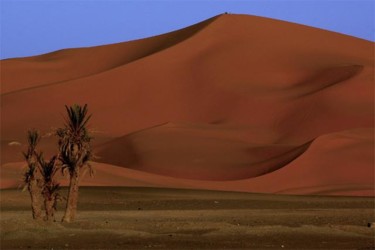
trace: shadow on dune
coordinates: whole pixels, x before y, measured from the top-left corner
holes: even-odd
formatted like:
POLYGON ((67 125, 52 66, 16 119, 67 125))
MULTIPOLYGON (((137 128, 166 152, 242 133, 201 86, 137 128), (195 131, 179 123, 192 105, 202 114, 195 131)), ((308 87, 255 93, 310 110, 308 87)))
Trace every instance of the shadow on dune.
POLYGON ((117 139, 100 147, 104 146, 105 148, 104 152, 99 152, 101 153, 96 154, 97 159, 95 160, 98 162, 102 162, 107 159, 111 159, 111 164, 118 166, 131 166, 135 167, 141 165, 141 157, 139 153, 131 139, 127 137, 123 137, 125 138, 117 139), (114 147, 109 147, 113 142, 118 146, 114 147))
MULTIPOLYGON (((222 129, 217 136, 207 136, 208 125, 204 129, 183 127, 172 127, 167 124, 146 129, 116 139, 97 148, 98 161, 104 163, 157 174, 179 178, 202 180, 237 180, 250 178, 266 174, 281 168, 295 159, 305 152, 312 141, 300 145, 266 144, 256 144, 229 137, 228 130, 222 129)), ((211 125, 216 130, 216 125, 211 125)))
POLYGON ((299 99, 316 93, 324 90, 337 84, 352 78, 359 74, 364 68, 362 65, 349 65, 345 66, 341 66, 332 68, 325 69, 318 72, 313 76, 309 79, 291 87, 283 90, 289 94, 286 95, 291 97, 299 99))

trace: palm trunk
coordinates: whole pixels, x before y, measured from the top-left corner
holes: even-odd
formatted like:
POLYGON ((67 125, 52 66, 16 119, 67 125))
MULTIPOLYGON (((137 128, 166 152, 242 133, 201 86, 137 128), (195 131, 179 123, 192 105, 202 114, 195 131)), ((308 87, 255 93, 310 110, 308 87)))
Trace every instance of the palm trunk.
POLYGON ((70 179, 70 183, 68 197, 66 209, 65 214, 62 220, 64 222, 69 222, 74 221, 76 215, 78 198, 79 180, 79 171, 80 170, 76 169, 71 173, 70 179))
POLYGON ((55 197, 53 196, 49 197, 46 197, 45 200, 46 219, 48 221, 54 221, 55 203, 55 197))
POLYGON ((41 190, 36 179, 32 178, 28 184, 28 189, 30 194, 31 200, 32 215, 34 219, 38 220, 42 218, 42 197, 41 190))

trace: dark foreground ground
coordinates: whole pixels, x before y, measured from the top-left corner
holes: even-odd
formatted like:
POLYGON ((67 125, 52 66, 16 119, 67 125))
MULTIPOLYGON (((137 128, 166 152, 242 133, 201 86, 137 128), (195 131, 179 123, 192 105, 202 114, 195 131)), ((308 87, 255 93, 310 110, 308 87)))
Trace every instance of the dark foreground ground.
MULTIPOLYGON (((373 198, 298 196, 252 194, 228 192, 182 190, 172 189, 95 187, 97 188, 81 188, 78 219, 72 224, 34 222, 31 218, 28 193, 20 190, 1 190, 1 249, 177 249, 375 249, 375 229, 367 227, 367 223, 375 220, 375 202, 373 198)), ((63 204, 60 204, 56 219, 60 222, 63 212, 63 204)))

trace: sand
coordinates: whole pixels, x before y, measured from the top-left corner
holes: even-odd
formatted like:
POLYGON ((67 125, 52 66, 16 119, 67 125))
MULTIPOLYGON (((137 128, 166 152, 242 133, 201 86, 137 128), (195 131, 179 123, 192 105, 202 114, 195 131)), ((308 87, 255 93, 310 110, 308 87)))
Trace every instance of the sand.
POLYGON ((40 129, 44 137, 40 147, 48 156, 56 151, 56 139, 52 135, 54 129, 62 124, 64 105, 87 103, 93 116, 90 125, 95 141, 95 165, 99 174, 94 180, 84 180, 83 185, 140 186, 208 189, 268 193, 348 195, 361 196, 374 196, 374 57, 374 43, 353 37, 301 25, 254 16, 226 14, 217 16, 187 28, 158 36, 129 42, 86 48, 67 49, 32 57, 1 60, 1 188, 14 188, 19 186, 23 159, 20 152, 25 149, 25 132, 32 127, 40 129))
MULTIPOLYGON (((375 249, 375 230, 366 225, 375 221, 374 102, 374 42, 301 25, 253 16, 224 14, 174 32, 139 40, 95 47, 66 49, 38 56, 0 60, 1 79, 0 249, 375 249), (52 132, 63 123, 64 105, 87 103, 93 116, 89 128, 94 138, 95 158, 92 163, 96 173, 92 179, 86 172, 81 182, 77 221, 69 224, 60 223, 64 209, 64 200, 58 204, 57 222, 36 222, 32 220, 28 193, 20 190, 25 164, 21 152, 26 149, 26 130, 37 127, 44 136, 39 148, 49 157, 56 152, 56 139, 52 132)), ((59 175, 58 179, 62 186, 68 185, 68 177, 59 175)), ((67 191, 64 187, 61 192, 64 197, 67 191)))
MULTIPOLYGON (((374 199, 370 198, 321 196, 322 197, 256 194, 172 189, 98 187, 96 188, 81 188, 78 219, 72 224, 33 222, 29 209, 28 194, 19 190, 0 190, 1 198, 1 249, 7 249, 212 249, 373 249, 375 229, 367 227, 367 221, 375 221, 374 206, 374 199)), ((58 208, 57 219, 62 219, 61 203, 58 208)))
MULTIPOLYGON (((250 249, 284 248, 301 249, 374 249, 375 232, 366 224, 375 221, 374 102, 374 42, 301 25, 254 16, 225 14, 217 16, 186 28, 158 36, 129 42, 86 48, 66 49, 38 56, 1 60, 1 158, 0 167, 1 249, 31 248, 36 249, 250 249), (95 159, 91 162, 96 172, 92 179, 86 172, 82 180, 77 221, 70 224, 35 222, 31 219, 28 194, 20 190, 25 164, 21 152, 26 149, 26 130, 37 127, 44 136, 39 148, 49 157, 56 152, 56 139, 52 132, 63 123, 64 105, 87 104, 92 115, 89 128, 94 138, 95 159)), ((68 184, 67 178, 61 175, 57 178, 64 187, 68 184)), ((60 203, 57 219, 61 219, 64 206, 60 203)))

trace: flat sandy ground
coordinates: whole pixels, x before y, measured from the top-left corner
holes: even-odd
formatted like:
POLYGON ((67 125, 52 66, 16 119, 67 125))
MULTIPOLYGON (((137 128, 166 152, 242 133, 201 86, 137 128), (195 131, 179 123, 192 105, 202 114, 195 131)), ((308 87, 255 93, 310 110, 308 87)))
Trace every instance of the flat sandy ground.
MULTIPOLYGON (((70 224, 35 222, 31 219, 28 193, 20 190, 1 190, 1 249, 150 249, 266 249, 270 248, 285 249, 375 249, 374 235, 375 229, 367 227, 368 221, 375 221, 374 206, 374 198, 298 196, 255 194, 227 192, 168 189, 96 187, 97 188, 81 188, 80 193, 79 213, 75 222, 70 224)), ((60 222, 63 212, 63 204, 59 204, 59 209, 56 218, 60 222)))

